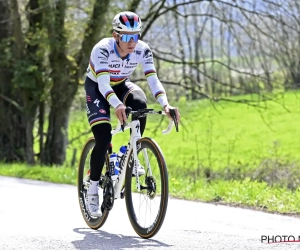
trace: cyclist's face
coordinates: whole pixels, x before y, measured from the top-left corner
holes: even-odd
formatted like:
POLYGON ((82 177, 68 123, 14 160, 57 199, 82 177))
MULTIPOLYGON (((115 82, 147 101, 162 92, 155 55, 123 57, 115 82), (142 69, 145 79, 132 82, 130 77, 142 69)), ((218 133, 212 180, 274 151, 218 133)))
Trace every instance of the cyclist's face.
POLYGON ((136 38, 137 38, 138 32, 127 32, 123 31, 125 32, 118 32, 118 34, 117 34, 114 32, 113 34, 116 40, 119 41, 119 45, 125 53, 129 54, 133 52, 138 42, 136 38), (135 37, 125 36, 127 35, 132 35, 135 37))

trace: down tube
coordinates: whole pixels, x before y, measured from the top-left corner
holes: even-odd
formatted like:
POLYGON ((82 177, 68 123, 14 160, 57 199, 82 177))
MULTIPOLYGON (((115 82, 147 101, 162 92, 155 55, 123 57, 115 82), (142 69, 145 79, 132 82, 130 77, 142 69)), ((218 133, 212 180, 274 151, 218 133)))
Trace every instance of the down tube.
POLYGON ((114 188, 114 198, 116 199, 120 199, 121 197, 121 191, 122 185, 126 175, 126 167, 128 163, 129 159, 129 157, 128 156, 131 149, 131 145, 129 145, 129 147, 126 152, 124 161, 122 163, 122 169, 121 173, 118 178, 118 182, 116 184, 114 188))

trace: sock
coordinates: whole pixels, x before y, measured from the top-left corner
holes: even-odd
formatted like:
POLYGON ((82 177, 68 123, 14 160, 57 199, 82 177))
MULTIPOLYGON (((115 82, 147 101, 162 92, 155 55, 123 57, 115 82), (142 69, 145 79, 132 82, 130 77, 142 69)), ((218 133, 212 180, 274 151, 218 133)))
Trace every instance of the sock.
POLYGON ((98 194, 98 191, 99 181, 94 181, 90 180, 90 185, 88 190, 88 194, 98 194))

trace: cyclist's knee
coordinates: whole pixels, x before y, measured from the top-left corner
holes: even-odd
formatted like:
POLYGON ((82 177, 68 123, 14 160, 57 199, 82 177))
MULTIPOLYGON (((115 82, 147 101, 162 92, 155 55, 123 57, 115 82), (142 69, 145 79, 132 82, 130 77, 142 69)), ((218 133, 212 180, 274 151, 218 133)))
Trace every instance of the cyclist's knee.
POLYGON ((103 123, 95 125, 92 127, 92 131, 95 138, 96 143, 95 147, 99 148, 107 148, 110 143, 112 138, 111 131, 112 128, 110 123, 103 123))
POLYGON ((126 106, 130 106, 133 110, 144 109, 142 108, 147 108, 147 100, 145 95, 143 91, 142 91, 136 90, 138 91, 134 91, 129 94, 126 100, 126 106))

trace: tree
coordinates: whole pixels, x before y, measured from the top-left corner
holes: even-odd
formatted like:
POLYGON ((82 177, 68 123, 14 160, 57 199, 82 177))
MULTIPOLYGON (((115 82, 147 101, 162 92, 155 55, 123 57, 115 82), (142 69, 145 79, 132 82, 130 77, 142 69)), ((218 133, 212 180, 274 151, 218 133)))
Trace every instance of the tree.
MULTIPOLYGON (((283 82, 275 85, 276 73, 285 74, 286 87, 299 86, 299 5, 296 0, 287 1, 279 0, 231 1, 215 0, 211 1, 199 0, 147 1, 133 0, 125 3, 113 0, 54 0, 32 0, 22 1, 0 1, 0 45, 1 49, 0 58, 1 77, 0 82, 0 161, 25 161, 33 165, 37 155, 42 164, 53 165, 60 165, 64 163, 68 141, 69 113, 79 85, 83 81, 92 46, 103 36, 111 34, 111 17, 122 8, 137 12, 142 18, 143 24, 142 39, 150 44, 152 48, 161 82, 173 87, 165 89, 172 94, 176 93, 176 101, 182 96, 193 99, 206 98, 217 100, 226 96, 251 93, 260 94, 270 93, 283 86, 283 82), (34 128, 38 118, 39 153, 33 151, 34 140, 36 136, 34 128), (279 68, 274 70, 274 60, 279 68)), ((145 80, 143 72, 137 70, 131 80, 145 80)), ((253 105, 255 101, 239 101, 253 105)))
POLYGON ((28 20, 27 32, 22 33, 21 17, 17 0, 13 0, 9 5, 6 1, 1 1, 1 22, 10 24, 1 26, 1 45, 8 53, 2 54, 1 67, 2 73, 0 98, 1 104, 1 120, 5 122, 1 128, 1 154, 0 160, 12 161, 16 160, 25 161, 34 164, 33 137, 33 128, 38 108, 41 123, 39 128, 43 127, 44 104, 43 95, 50 89, 45 87, 44 78, 51 78, 50 97, 51 101, 48 130, 46 134, 46 142, 43 148, 43 129, 40 129, 41 142, 40 149, 40 154, 42 164, 63 164, 65 157, 69 111, 81 77, 87 65, 90 49, 98 39, 98 37, 104 26, 98 24, 103 23, 109 0, 95 1, 92 13, 85 30, 81 48, 75 54, 70 55, 67 47, 68 43, 64 22, 67 9, 65 0, 56 1, 53 5, 47 0, 40 5, 38 0, 30 0, 26 8, 26 16, 28 20), (44 46, 42 38, 46 40, 46 44, 44 46), (42 75, 49 73, 49 77, 42 75), (48 71, 43 69, 50 67, 48 71), (49 53, 46 52, 49 46, 49 53), (38 53, 43 49, 43 53, 38 53))
POLYGON ((82 62, 88 62, 88 51, 94 44, 97 40, 103 26, 98 24, 104 23, 105 11, 111 0, 95 1, 92 14, 85 30, 81 48, 76 55, 69 55, 67 49, 67 38, 64 23, 66 12, 66 0, 61 0, 52 7, 51 12, 44 13, 48 33, 49 45, 50 45, 49 60, 51 68, 51 77, 53 81, 53 85, 51 89, 51 103, 49 119, 49 124, 44 152, 42 159, 42 163, 47 164, 55 164, 62 165, 65 161, 68 136, 68 123, 70 110, 73 99, 77 91, 79 84, 79 80, 86 65, 82 62))
MULTIPOLYGON (((285 15, 292 17, 288 26, 282 20, 281 16, 288 8, 284 5, 293 6, 290 1, 278 1, 256 0, 249 2, 224 1, 220 0, 208 1, 194 0, 196 1, 156 1, 149 7, 149 11, 144 19, 145 23, 144 34, 157 23, 159 28, 152 28, 152 33, 157 31, 157 35, 146 35, 146 40, 152 44, 155 58, 169 65, 169 75, 166 71, 161 73, 163 82, 188 89, 193 99, 238 94, 252 94, 271 93, 281 86, 274 86, 275 73, 274 56, 278 55, 280 60, 292 55, 294 57, 298 54, 296 49, 280 52, 285 46, 290 45, 286 40, 300 40, 296 38, 290 39, 297 24, 297 16, 299 12, 294 3, 293 12, 285 15), (285 43, 276 36, 283 33, 289 33, 289 39, 285 38, 285 43), (179 77, 171 70, 176 68, 177 72, 181 65, 183 74, 179 77), (274 24, 271 29, 268 23, 274 24), (152 39, 159 36, 161 39, 152 39), (270 42, 273 45, 270 49, 270 42), (173 27, 170 31, 169 26, 173 27)), ((294 60, 290 65, 290 75, 295 79, 299 63, 294 60)), ((276 70, 282 74, 286 69, 282 67, 276 70)))
POLYGON ((11 2, 5 1, 0 1, 0 46, 1 50, 0 57, 0 70, 1 74, 0 83, 0 116, 1 120, 0 133, 0 159, 8 162, 17 161, 23 161, 27 158, 25 157, 26 141, 26 127, 25 120, 22 114, 23 109, 21 105, 23 104, 19 94, 15 89, 12 83, 11 83, 14 76, 13 66, 17 59, 21 57, 21 51, 19 47, 22 41, 21 39, 19 44, 14 40, 10 39, 13 35, 17 35, 18 26, 20 25, 20 20, 15 10, 14 5, 15 1, 11 2), (11 19, 12 16, 15 22, 14 23, 6 21, 11 19))

